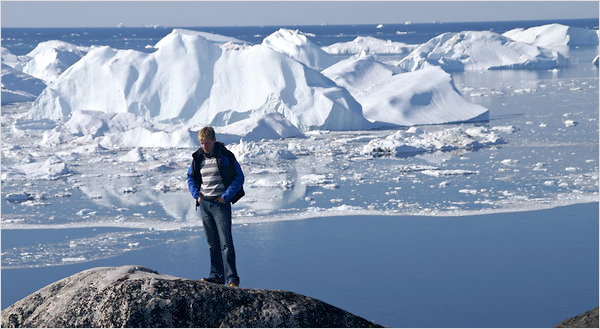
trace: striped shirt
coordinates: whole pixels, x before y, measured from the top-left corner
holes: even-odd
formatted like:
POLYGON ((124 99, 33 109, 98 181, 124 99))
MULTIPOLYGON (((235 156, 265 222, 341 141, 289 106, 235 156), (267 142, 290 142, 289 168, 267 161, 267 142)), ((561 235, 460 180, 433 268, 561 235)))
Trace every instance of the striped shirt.
POLYGON ((217 165, 217 161, 215 157, 211 157, 205 156, 202 162, 200 171, 202 178, 202 183, 200 189, 200 191, 204 197, 211 198, 216 198, 222 195, 226 190, 224 185, 217 165))

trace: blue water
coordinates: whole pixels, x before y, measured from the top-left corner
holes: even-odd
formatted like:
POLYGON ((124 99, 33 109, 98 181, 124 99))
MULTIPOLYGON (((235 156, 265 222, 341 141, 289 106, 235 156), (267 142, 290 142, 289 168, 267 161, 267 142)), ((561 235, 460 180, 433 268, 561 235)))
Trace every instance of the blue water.
MULTIPOLYGON (((558 23, 574 27, 598 28, 598 19, 579 19, 575 20, 559 20, 488 22, 439 23, 403 24, 386 25, 379 29, 374 25, 290 26, 230 27, 184 27, 188 29, 195 30, 230 36, 254 44, 262 42, 263 38, 283 27, 298 30, 315 35, 310 37, 311 41, 320 46, 324 46, 339 42, 351 41, 358 36, 372 36, 377 38, 410 44, 421 44, 442 33, 472 30, 480 31, 489 30, 500 33, 516 28, 526 28, 553 23, 558 23)), ((2 46, 8 49, 15 55, 23 55, 28 53, 40 42, 51 40, 60 40, 83 46, 104 45, 119 49, 132 49, 140 51, 152 51, 145 48, 146 45, 153 45, 172 31, 173 27, 158 27, 156 28, 2 28, 2 46)))
MULTIPOLYGON (((457 217, 375 216, 351 216, 249 225, 235 225, 233 230, 242 287, 287 290, 317 298, 382 325, 394 327, 551 327, 566 319, 595 307, 598 302, 598 202, 536 211, 457 217)), ((126 253, 106 259, 72 265, 2 270, 2 309, 52 282, 86 269, 99 266, 144 265, 161 273, 199 280, 208 270, 208 247, 200 229, 187 229, 171 232, 172 242, 126 253)), ((2 232, 2 249, 18 246, 25 235, 36 241, 45 241, 48 229, 2 232)), ((57 230, 52 235, 84 236, 117 229, 85 229, 57 230)))

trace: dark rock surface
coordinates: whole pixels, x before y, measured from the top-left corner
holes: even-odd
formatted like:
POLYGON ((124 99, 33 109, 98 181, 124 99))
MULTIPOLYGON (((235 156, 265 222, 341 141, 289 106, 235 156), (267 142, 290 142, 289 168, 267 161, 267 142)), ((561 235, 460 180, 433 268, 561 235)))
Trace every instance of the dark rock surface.
POLYGON ((262 290, 229 287, 159 274, 149 269, 137 266, 95 268, 86 270, 56 282, 39 290, 2 311, 2 327, 377 327, 377 325, 338 308, 318 300, 286 291, 262 290))
POLYGON ((556 328, 599 328, 599 307, 594 308, 594 309, 564 321, 557 325, 556 328))

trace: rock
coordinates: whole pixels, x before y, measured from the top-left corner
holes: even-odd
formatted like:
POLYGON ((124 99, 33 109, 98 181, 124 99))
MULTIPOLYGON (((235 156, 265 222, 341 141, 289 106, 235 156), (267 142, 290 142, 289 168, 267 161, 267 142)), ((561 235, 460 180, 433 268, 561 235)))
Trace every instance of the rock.
POLYGON ((58 281, 39 290, 2 311, 2 327, 380 327, 371 322, 316 299, 285 291, 234 288, 160 274, 147 268, 135 266, 92 268, 58 281))
POLYGON ((594 308, 594 309, 564 321, 557 325, 556 328, 599 328, 599 307, 594 308))

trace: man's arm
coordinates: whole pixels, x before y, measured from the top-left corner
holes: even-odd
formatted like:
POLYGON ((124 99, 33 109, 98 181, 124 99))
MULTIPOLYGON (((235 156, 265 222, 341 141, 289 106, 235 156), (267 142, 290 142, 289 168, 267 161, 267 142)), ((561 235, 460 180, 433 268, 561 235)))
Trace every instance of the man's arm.
POLYGON ((244 175, 241 168, 239 164, 235 158, 235 156, 232 156, 231 159, 233 162, 233 164, 237 174, 233 181, 222 196, 222 197, 226 202, 230 202, 231 200, 237 193, 241 188, 244 182, 244 175))
POLYGON ((195 200, 199 199, 201 195, 200 194, 199 188, 197 185, 193 176, 193 162, 189 167, 187 175, 188 187, 192 196, 193 196, 195 200))

